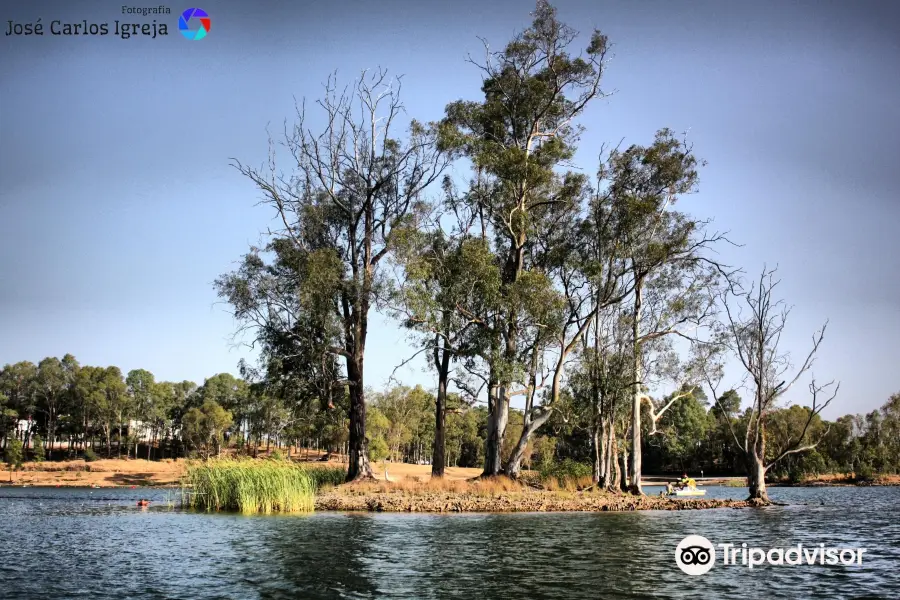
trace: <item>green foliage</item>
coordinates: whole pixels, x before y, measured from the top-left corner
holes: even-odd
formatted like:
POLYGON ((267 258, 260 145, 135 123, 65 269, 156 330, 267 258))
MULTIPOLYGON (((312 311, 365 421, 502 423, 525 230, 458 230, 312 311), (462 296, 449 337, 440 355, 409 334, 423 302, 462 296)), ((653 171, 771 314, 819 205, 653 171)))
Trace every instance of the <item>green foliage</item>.
POLYGON ((558 462, 541 465, 539 472, 542 480, 547 480, 552 477, 561 483, 567 481, 575 481, 586 477, 590 477, 592 473, 592 469, 591 465, 577 462, 567 458, 558 462))
POLYGON ((186 412, 182 418, 182 434, 188 446, 203 453, 206 457, 219 453, 222 445, 225 431, 232 425, 233 420, 232 413, 225 409, 214 400, 207 399, 200 408, 192 408, 186 412))
POLYGON ((546 436, 538 436, 533 441, 532 446, 531 467, 541 471, 551 468, 551 466, 556 459, 556 452, 557 438, 546 436))
POLYGON ((663 416, 661 422, 658 426, 662 431, 662 448, 665 454, 669 456, 673 464, 673 470, 689 468, 700 464, 699 455, 702 449, 701 442, 706 439, 711 422, 706 410, 695 396, 691 394, 676 401, 663 416))
POLYGON ((720 416, 725 416, 729 417, 738 413, 740 409, 741 399, 736 390, 727 390, 710 409, 711 413, 718 418, 720 416))
POLYGON ((394 461, 399 461, 411 454, 422 453, 423 448, 430 449, 434 432, 433 408, 434 404, 434 396, 419 386, 413 388, 398 386, 386 392, 371 395, 373 426, 366 425, 370 440, 382 438, 387 446, 390 458, 394 461))
POLYGON ((83 455, 85 462, 93 462, 99 460, 99 458, 95 451, 91 448, 85 448, 83 455))
POLYGON ((387 443, 383 437, 377 437, 370 439, 368 448, 370 461, 381 461, 386 459, 390 453, 387 443))
POLYGON ((33 444, 32 452, 34 461, 39 463, 44 461, 46 457, 45 452, 43 441, 40 435, 35 435, 32 442, 33 444))
POLYGON ((875 478, 876 473, 871 464, 866 463, 862 463, 857 469, 855 473, 856 479, 860 481, 870 481, 875 478))
POLYGON ((450 466, 473 467, 482 464, 484 452, 484 429, 487 417, 485 408, 473 408, 475 409, 460 410, 449 413, 446 419, 446 439, 445 439, 448 462, 450 466))
POLYGON ((11 472, 19 470, 22 467, 24 458, 23 445, 21 441, 15 438, 8 441, 5 456, 5 461, 8 468, 11 472))

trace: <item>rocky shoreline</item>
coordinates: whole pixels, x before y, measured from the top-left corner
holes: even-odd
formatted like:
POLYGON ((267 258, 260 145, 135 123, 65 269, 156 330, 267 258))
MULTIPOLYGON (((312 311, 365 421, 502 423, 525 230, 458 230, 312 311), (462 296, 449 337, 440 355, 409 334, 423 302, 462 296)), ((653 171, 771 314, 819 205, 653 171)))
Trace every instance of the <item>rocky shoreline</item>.
POLYGON ((413 494, 407 492, 377 491, 356 492, 344 489, 332 489, 320 493, 316 498, 315 507, 316 511, 411 512, 435 513, 490 512, 508 513, 515 512, 616 512, 646 510, 691 510, 721 508, 745 508, 757 505, 744 500, 698 499, 678 499, 653 496, 638 496, 592 492, 578 493, 565 493, 542 491, 509 492, 492 495, 445 491, 424 491, 413 494))

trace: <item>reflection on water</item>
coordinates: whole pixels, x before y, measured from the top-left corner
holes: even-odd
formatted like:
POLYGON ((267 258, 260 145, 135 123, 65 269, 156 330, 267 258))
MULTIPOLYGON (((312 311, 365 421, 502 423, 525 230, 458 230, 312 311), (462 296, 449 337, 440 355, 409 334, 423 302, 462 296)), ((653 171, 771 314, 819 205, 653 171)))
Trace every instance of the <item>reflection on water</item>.
MULTIPOLYGON (((789 504, 762 509, 612 513, 479 515, 355 514, 322 513, 302 516, 257 517, 183 512, 167 508, 166 499, 177 501, 177 491, 0 488, 0 598, 430 598, 455 596, 485 598, 763 597, 776 598, 900 597, 900 488, 779 488, 771 490, 772 499, 789 504), (713 541, 771 547, 801 544, 867 547, 863 566, 766 566, 753 569, 717 565, 707 575, 691 578, 676 568, 674 546, 688 534, 701 534, 713 541), (151 509, 139 509, 135 502, 143 496, 152 499, 151 509)), ((746 489, 711 488, 708 497, 742 497, 746 489)))

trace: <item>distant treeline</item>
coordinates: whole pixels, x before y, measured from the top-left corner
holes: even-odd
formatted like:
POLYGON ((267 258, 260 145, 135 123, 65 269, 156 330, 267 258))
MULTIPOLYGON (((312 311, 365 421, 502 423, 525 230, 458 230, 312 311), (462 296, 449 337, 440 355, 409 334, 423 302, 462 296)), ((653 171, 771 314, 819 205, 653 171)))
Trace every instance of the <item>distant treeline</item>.
MULTIPOLYGON (((198 386, 192 382, 157 382, 151 372, 140 369, 124 374, 119 368, 82 366, 69 354, 62 357, 5 365, 0 372, 0 444, 5 449, 12 439, 22 441, 28 458, 66 459, 80 456, 87 450, 101 456, 133 456, 152 459, 216 454, 225 446, 252 454, 262 448, 304 448, 343 456, 347 449, 346 397, 330 406, 316 402, 293 403, 265 393, 264 386, 250 384, 229 374, 217 374, 198 386)), ((647 473, 703 472, 707 475, 744 475, 746 470, 731 431, 742 432, 742 419, 725 416, 738 413, 741 401, 736 391, 728 391, 713 404, 699 388, 679 399, 660 419, 653 434, 647 426, 644 437, 644 464, 647 473)), ((787 456, 773 468, 772 476, 796 479, 826 473, 868 475, 900 472, 900 392, 878 409, 865 415, 847 415, 829 423, 815 414, 807 435, 820 441, 815 449, 787 456)), ((428 464, 434 439, 434 394, 420 387, 397 386, 385 392, 371 393, 367 419, 370 459, 428 464)), ((570 387, 563 396, 565 405, 530 442, 525 453, 525 467, 552 473, 564 465, 580 464, 588 476, 592 459, 589 435, 590 411, 579 411, 579 404, 570 387)), ((456 394, 449 394, 445 427, 446 466, 480 467, 484 460, 488 415, 486 407, 469 405, 456 394)), ((808 407, 793 406, 772 412, 766 432, 770 448, 780 448, 809 416, 808 407)), ((513 409, 502 446, 504 458, 513 451, 523 428, 523 412, 513 409)))

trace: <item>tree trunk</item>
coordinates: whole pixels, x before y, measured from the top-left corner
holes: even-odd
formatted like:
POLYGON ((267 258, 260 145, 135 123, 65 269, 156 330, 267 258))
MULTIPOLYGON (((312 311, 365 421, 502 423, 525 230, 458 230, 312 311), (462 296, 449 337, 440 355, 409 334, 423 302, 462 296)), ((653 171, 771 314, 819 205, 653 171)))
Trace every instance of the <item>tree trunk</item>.
POLYGON ((546 409, 536 418, 526 424, 509 460, 505 471, 507 475, 513 478, 517 478, 520 474, 522 462, 528 442, 535 431, 543 425, 551 416, 552 410, 546 409))
POLYGON ((607 430, 606 432, 607 440, 605 448, 604 463, 604 470, 606 474, 603 486, 607 489, 617 489, 619 477, 618 466, 615 457, 617 453, 617 446, 616 442, 614 421, 610 418, 606 423, 607 430), (612 475, 615 470, 615 476, 612 475))
MULTIPOLYGON (((485 468, 482 476, 496 476, 502 472, 502 444, 508 422, 509 406, 509 391, 512 383, 506 375, 502 381, 495 380, 495 372, 492 364, 490 376, 496 393, 491 396, 491 386, 489 385, 489 410, 485 458, 485 468), (494 400, 492 406, 490 402, 492 396, 494 400)), ((518 333, 515 326, 515 315, 510 313, 508 321, 504 353, 504 358, 508 364, 514 364, 516 358, 518 333)), ((506 268, 508 272, 505 278, 510 282, 515 282, 521 269, 522 259, 522 252, 518 248, 507 263, 506 268)))
POLYGON ((770 501, 767 494, 765 479, 765 474, 766 470, 762 460, 752 448, 747 454, 749 497, 750 500, 761 500, 767 503, 770 501))
POLYGON ((603 456, 605 452, 605 442, 599 423, 595 422, 593 427, 592 434, 593 463, 592 466, 592 481, 594 485, 599 485, 605 477, 603 460, 603 456))
POLYGON ((634 379, 632 413, 632 439, 630 479, 630 491, 636 494, 642 494, 641 483, 642 460, 641 449, 641 403, 643 368, 641 345, 639 340, 640 332, 640 323, 642 303, 642 283, 639 279, 635 286, 634 318, 632 324, 633 368, 634 379))
POLYGON ((623 475, 620 485, 620 489, 624 492, 633 491, 633 482, 629 480, 628 472, 629 464, 634 464, 629 462, 628 449, 623 444, 620 469, 623 475))
POLYGON ((23 439, 23 452, 27 452, 29 445, 30 440, 34 426, 30 416, 29 415, 28 426, 24 432, 23 439))
POLYGON ((367 452, 367 441, 365 432, 366 410, 363 383, 363 368, 362 361, 348 357, 346 362, 348 378, 350 382, 349 391, 350 406, 349 412, 348 472, 346 478, 347 482, 359 479, 370 479, 374 478, 367 452))
POLYGON ((432 478, 440 478, 444 476, 445 464, 445 430, 446 402, 450 355, 445 347, 439 366, 439 379, 435 407, 435 427, 432 458, 432 478))
POLYGON ((612 422, 610 430, 610 449, 608 453, 607 459, 609 466, 608 468, 612 470, 613 476, 607 482, 606 488, 611 491, 616 491, 621 488, 622 472, 619 465, 618 454, 618 448, 617 439, 612 431, 612 422))
POLYGON ((47 457, 49 460, 53 460, 53 451, 55 439, 55 423, 54 412, 51 408, 50 414, 48 418, 48 438, 47 457))
POLYGON ((501 473, 502 463, 501 451, 503 438, 508 421, 508 401, 505 397, 506 387, 495 386, 489 397, 490 409, 487 426, 487 437, 485 445, 485 464, 482 476, 496 476, 501 473))

